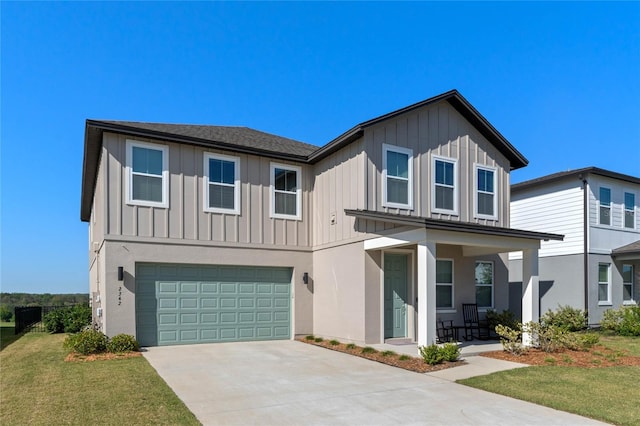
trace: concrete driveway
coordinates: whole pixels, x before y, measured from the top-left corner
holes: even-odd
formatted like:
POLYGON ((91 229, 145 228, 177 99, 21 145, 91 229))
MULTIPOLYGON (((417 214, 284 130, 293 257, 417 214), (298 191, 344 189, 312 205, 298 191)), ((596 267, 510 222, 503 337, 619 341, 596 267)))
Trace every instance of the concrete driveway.
POLYGON ((275 341, 267 342, 227 343, 149 348, 143 355, 204 425, 342 425, 430 424, 447 425, 576 425, 603 424, 585 418, 529 403, 477 390, 425 374, 415 373, 295 341, 275 341))

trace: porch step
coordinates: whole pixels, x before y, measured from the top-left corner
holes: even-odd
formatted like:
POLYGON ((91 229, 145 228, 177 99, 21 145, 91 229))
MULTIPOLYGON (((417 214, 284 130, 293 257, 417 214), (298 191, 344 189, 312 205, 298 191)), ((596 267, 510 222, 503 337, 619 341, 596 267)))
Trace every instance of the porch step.
POLYGON ((415 342, 410 338, 388 338, 390 339, 385 339, 384 343, 386 344, 395 345, 406 345, 415 344, 415 342))

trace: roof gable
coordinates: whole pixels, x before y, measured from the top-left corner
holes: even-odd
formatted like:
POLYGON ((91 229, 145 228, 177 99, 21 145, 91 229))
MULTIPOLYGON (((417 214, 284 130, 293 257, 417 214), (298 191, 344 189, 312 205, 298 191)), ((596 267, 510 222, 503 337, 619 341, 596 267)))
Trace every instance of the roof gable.
POLYGON ((635 184, 640 184, 640 178, 611 171, 595 167, 587 167, 578 169, 554 173, 511 185, 511 190, 512 194, 532 188, 549 184, 565 179, 572 178, 578 178, 585 179, 589 173, 590 174, 611 178, 635 184))

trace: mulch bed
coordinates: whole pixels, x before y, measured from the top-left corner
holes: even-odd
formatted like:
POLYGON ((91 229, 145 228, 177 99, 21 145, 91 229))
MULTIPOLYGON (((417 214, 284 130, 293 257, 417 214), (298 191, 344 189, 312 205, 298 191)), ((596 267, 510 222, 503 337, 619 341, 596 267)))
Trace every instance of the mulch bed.
POLYGON ((110 353, 105 353, 85 355, 80 354, 73 352, 67 355, 64 361, 67 362, 86 362, 106 360, 124 359, 142 356, 141 352, 110 353))
POLYGON ((436 365, 428 365, 422 358, 414 357, 408 357, 408 359, 400 360, 401 354, 391 354, 383 355, 383 352, 378 351, 371 353, 362 353, 363 347, 357 346, 353 348, 347 348, 347 344, 341 343, 336 345, 332 345, 329 340, 324 340, 320 342, 313 340, 308 340, 304 338, 298 338, 299 341, 321 347, 356 356, 389 365, 415 372, 422 373, 431 372, 459 366, 466 364, 466 361, 446 362, 436 365))
POLYGON ((497 351, 482 353, 481 355, 487 357, 538 366, 543 365, 551 365, 566 366, 586 368, 596 368, 620 366, 640 366, 640 357, 632 356, 625 352, 610 349, 601 345, 597 345, 587 351, 580 351, 562 350, 557 352, 549 353, 536 349, 529 349, 526 353, 519 355, 512 354, 504 351, 497 351))

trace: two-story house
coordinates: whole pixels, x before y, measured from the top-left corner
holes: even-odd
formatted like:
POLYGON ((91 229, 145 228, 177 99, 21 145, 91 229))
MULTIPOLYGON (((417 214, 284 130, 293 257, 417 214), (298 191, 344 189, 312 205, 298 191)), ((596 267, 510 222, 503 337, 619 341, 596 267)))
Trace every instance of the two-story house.
POLYGON ((435 341, 437 318, 461 321, 461 303, 477 303, 480 309, 505 309, 509 306, 506 252, 524 252, 522 306, 524 318, 538 318, 538 250, 542 239, 562 239, 559 235, 510 228, 510 171, 527 165, 527 160, 461 95, 454 90, 359 124, 320 148, 242 127, 205 126, 86 120, 81 211, 81 220, 89 222, 90 284, 95 323, 107 334, 126 333, 135 335, 143 346, 244 340, 287 339, 307 333, 359 343, 374 343, 401 337, 424 345, 435 341))
MULTIPOLYGON (((540 292, 540 312, 557 309, 560 304, 588 310, 590 324, 599 323, 605 310, 640 301, 640 286, 636 285, 640 277, 640 221, 638 217, 640 198, 640 178, 593 167, 579 169, 552 174, 513 185, 511 189, 511 224, 516 227, 564 234, 564 241, 544 241, 539 252, 540 292)), ((522 261, 520 253, 510 253, 509 258, 510 280, 514 286, 513 309, 518 310, 519 306, 516 301, 520 277, 518 269, 522 261)))

